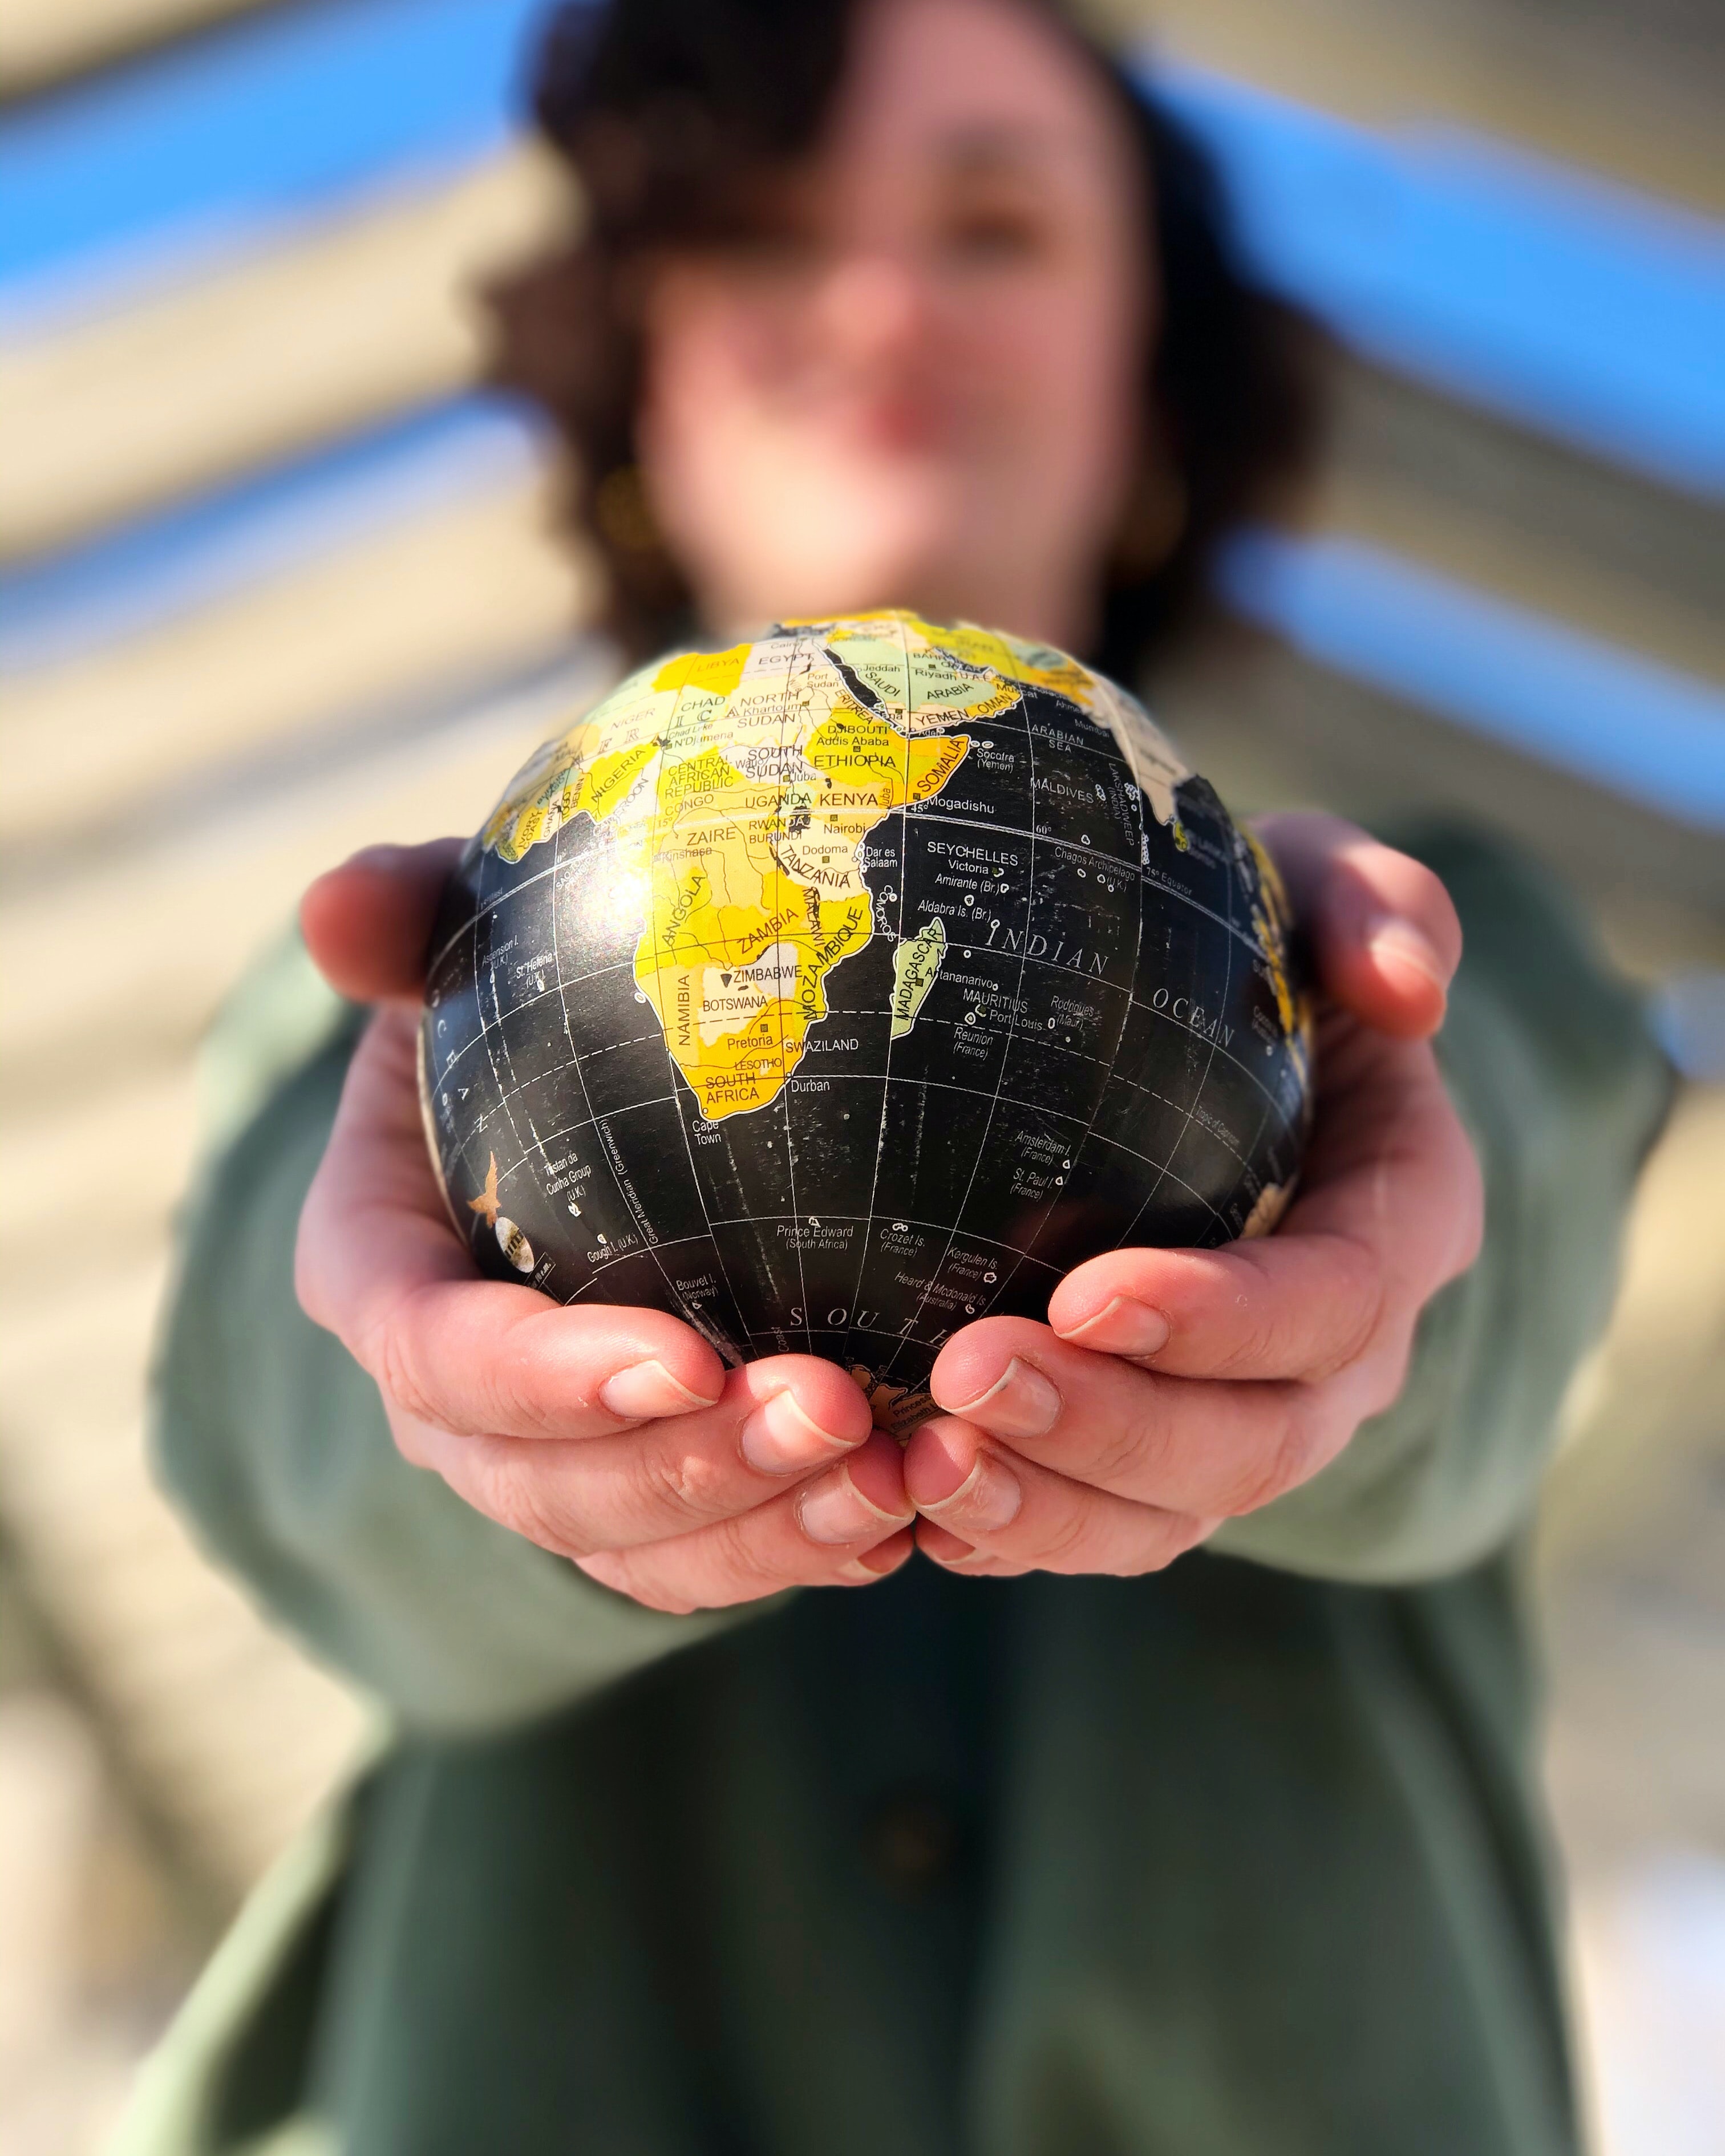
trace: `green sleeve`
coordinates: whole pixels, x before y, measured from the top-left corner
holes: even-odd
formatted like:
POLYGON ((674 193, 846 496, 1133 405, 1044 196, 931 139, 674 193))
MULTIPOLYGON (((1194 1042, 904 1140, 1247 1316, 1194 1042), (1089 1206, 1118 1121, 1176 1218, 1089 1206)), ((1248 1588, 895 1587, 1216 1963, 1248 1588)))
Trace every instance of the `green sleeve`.
POLYGON ((263 1604, 315 1653, 413 1725, 429 1732, 485 1732, 551 1712, 737 1620, 659 1614, 591 1582, 574 1567, 490 1522, 395 1451, 375 1386, 336 1338, 305 1317, 293 1292, 293 1255, 299 1212, 323 1149, 363 1014, 324 990, 296 938, 246 978, 213 1031, 203 1065, 207 1120, 231 1139, 208 1163, 185 1210, 178 1273, 157 1363, 152 1421, 157 1470, 214 1556, 241 1575, 263 1604))
POLYGON ((1484 1247, 1474 1267, 1435 1297, 1420 1322, 1408 1382, 1396 1405, 1363 1426, 1344 1453, 1305 1486, 1217 1532, 1212 1548, 1294 1571, 1359 1583, 1400 1584, 1468 1566, 1503 1541, 1526 1517, 1554 1442, 1568 1379, 1608 1317, 1615 1291, 1621 1229, 1639 1168, 1668 1105, 1671 1080, 1632 993, 1600 966, 1570 908, 1527 864, 1470 834, 1445 832, 1394 839, 1444 878, 1461 916, 1466 947, 1437 1050, 1446 1081, 1480 1157, 1486 1195, 1484 1247))

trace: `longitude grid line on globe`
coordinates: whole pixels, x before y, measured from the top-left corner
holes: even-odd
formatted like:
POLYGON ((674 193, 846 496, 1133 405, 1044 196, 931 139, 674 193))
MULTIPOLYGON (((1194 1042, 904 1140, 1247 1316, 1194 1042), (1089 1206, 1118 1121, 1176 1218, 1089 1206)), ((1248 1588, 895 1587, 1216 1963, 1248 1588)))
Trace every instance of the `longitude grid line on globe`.
MULTIPOLYGON (((1182 1111, 1183 1119, 1182 1134, 1169 1148, 1155 1183, 1141 1204, 1131 1223, 1117 1240, 1115 1249, 1125 1247, 1166 1179, 1183 1183, 1183 1179, 1172 1173, 1171 1163, 1196 1118, 1196 1104, 1202 1101, 1218 1048, 1214 1033, 1209 1040, 1209 1052, 1203 1075, 1192 1095, 1194 1106, 1182 1111)), ((1221 1000, 1224 1009, 1231 984, 1235 931, 1233 917, 1235 893, 1232 879, 1228 883, 1230 913, 1228 925, 1230 932, 1224 944, 1227 968, 1221 1000)))
MULTIPOLYGON (((1260 1092, 1264 1094, 1267 1105, 1261 1110, 1258 1125, 1243 1154, 1218 1131, 1209 1132, 1244 1167, 1247 1166, 1263 1139, 1273 1111, 1286 1129, 1286 1116, 1280 1105, 1260 1081, 1256 1081, 1260 1092)), ((1151 1098, 1162 1099, 1151 1090, 1140 1086, 1128 1076, 1124 1081, 1136 1091, 1149 1092, 1151 1098)))
MULTIPOLYGON (((1213 1059, 1218 1054, 1238 1070, 1258 1091, 1263 1093, 1286 1127, 1287 1121, 1286 1111, 1254 1068, 1223 1045, 1211 1040, 1209 1044, 1213 1059)), ((1163 1011, 1159 1011, 1135 997, 1132 997, 1132 1004, 1163 1024, 1173 1026, 1183 1032, 1189 1030, 1163 1011)), ((1189 1122, 1191 1111, 1183 1111, 1187 1114, 1189 1122)), ((1231 968, 1231 946, 1230 964, 1231 968)))
MULTIPOLYGON (((1112 1073, 1111 1066, 1117 1057, 1135 999, 1127 988, 1115 1040, 1113 1053, 1108 1060, 1102 1081, 1097 1088, 1090 1114, 1076 1143, 1070 1148, 1071 1173, 1076 1173, 1082 1162, 1084 1147, 1092 1137, 1096 1134, 1096 1125, 1106 1096, 1107 1086, 1112 1073)), ((1138 826, 1140 865, 1136 871, 1128 867, 1126 871, 1132 880, 1135 899, 1136 926, 1136 937, 1133 952, 1132 980, 1135 982, 1142 952, 1144 915, 1142 862, 1146 850, 1143 820, 1146 804, 1142 792, 1134 788, 1138 826)), ((1004 1298, 1022 1267, 1023 1260, 1014 1266, 996 1291, 996 1299, 1004 1298)), ((1096 858, 1110 861, 1111 865, 1126 866, 1114 856, 1097 854, 1096 858)), ((1034 757, 1033 753, 1032 776, 1032 811, 1033 824, 1034 819, 1034 757)), ((1214 1208, 1208 1205, 1208 1201, 1204 1201, 1214 1217, 1217 1217, 1214 1208)), ((1027 957, 1029 937, 1027 932, 1025 942, 1027 957)), ((1161 1097, 1152 1093, 1151 1098, 1161 1097)), ((1022 984, 1023 973, 1021 967, 1020 979, 1022 984)), ((1101 1058, 1092 1059, 1101 1063, 1101 1058)), ((1171 1148, 1169 1155, 1171 1160, 1173 1152, 1171 1148)), ((1176 1148, 1180 1141, 1176 1140, 1176 1148)), ((1168 1103, 1172 1107, 1177 1104, 1168 1103)), ((1167 1172, 1164 1165, 1163 1174, 1167 1172)))
MULTIPOLYGON (((786 1152, 786 1169, 793 1213, 799 1213, 796 1194, 795 1149, 788 1109, 793 1089, 786 1082, 780 1086, 776 1103, 780 1111, 786 1152)), ((779 718, 780 750, 783 755, 793 683, 799 664, 807 671, 810 664, 807 653, 809 639, 806 635, 798 640, 791 663, 786 667, 779 718)), ((808 1352, 814 1352, 803 1256, 803 1235, 800 1231, 791 1237, 796 1259, 803 1326, 808 1352)), ((778 1029, 779 1068, 784 1073, 787 1042, 783 997, 774 1005, 778 1029)), ((783 878, 783 871, 775 855, 774 876, 775 890, 783 878)), ((807 1028, 803 1037, 806 1050, 807 1028)))
MULTIPOLYGON (((1232 1153, 1241 1167, 1250 1167, 1250 1158, 1264 1140, 1264 1133, 1270 1122, 1270 1116, 1274 1112, 1284 1130, 1287 1130, 1287 1111, 1260 1078, 1253 1078, 1253 1084, 1266 1099, 1269 1105, 1257 1120, 1257 1129, 1254 1132, 1245 1152, 1240 1153, 1240 1149, 1229 1142, 1217 1129, 1209 1132, 1210 1137, 1215 1138, 1226 1152, 1232 1153)), ((1229 917, 1234 913, 1234 884, 1229 884, 1229 917)), ((1127 1078, 1127 1083, 1139 1093, 1147 1090, 1147 1086, 1140 1086, 1131 1078, 1127 1078)), ((1241 1070, 1246 1070, 1246 1065, 1240 1062, 1240 1059, 1229 1052, 1229 1060, 1241 1070)), ((1229 939, 1229 966, 1234 966, 1234 946, 1229 939)), ((1223 1003, 1227 1005, 1227 983, 1223 987, 1223 1003)), ((1213 1055, 1216 1044, 1213 1036, 1209 1045, 1213 1055)), ((1152 1093, 1152 1100, 1161 1100, 1158 1093, 1152 1093)), ((1199 1100, 1204 1096, 1199 1093, 1199 1100)), ((1171 1106, 1170 1101, 1167 1106, 1171 1106)))
MULTIPOLYGON (((741 1315, 743 1306, 732 1281, 721 1248, 709 1214, 696 1166, 688 1123, 688 1113, 678 1087, 678 1074, 667 1031, 662 1024, 658 1030, 663 1044, 670 1095, 690 1168, 691 1182, 705 1224, 706 1238, 711 1248, 718 1277, 732 1307, 741 1315)), ((656 881, 649 870, 649 922, 651 929, 655 978, 663 982, 663 938, 656 911, 656 881)), ((665 726, 666 736, 674 732, 676 717, 690 685, 686 682, 677 690, 665 726)), ((655 805, 662 814, 667 773, 661 757, 660 773, 655 783, 655 805)), ((672 1286, 672 1291, 691 1323, 696 1323, 696 1314, 685 1296, 672 1286)), ((721 1136, 721 1142, 729 1158, 729 1140, 721 1136)))
MULTIPOLYGON (((431 952, 427 967, 428 979, 465 933, 474 930, 488 912, 495 910, 495 901, 485 898, 482 891, 474 906, 431 952)), ((558 860, 554 849, 547 866, 521 879, 516 890, 525 890, 556 875, 558 860)), ((584 978, 598 978, 600 974, 615 968, 601 968, 584 978)))
MULTIPOLYGON (((577 1047, 570 1017, 567 996, 562 983, 562 939, 558 929, 559 887, 554 875, 552 887, 552 952, 557 971, 557 993, 562 1013, 564 1034, 590 1120, 599 1128, 599 1118, 592 1101, 581 1051, 577 1047)), ((630 1201, 608 1147, 602 1141, 600 1152, 611 1173, 613 1185, 626 1214, 633 1219, 640 1239, 662 1277, 668 1293, 680 1303, 681 1299, 665 1267, 661 1242, 654 1235, 639 1207, 630 1201)), ((553 834, 552 846, 553 872, 562 864, 565 838, 570 827, 566 823, 553 834)), ((543 1151, 536 1137, 535 1150, 543 1151)))
MULTIPOLYGON (((508 1180, 536 1151, 543 1158, 543 1145, 582 1128, 598 1129, 598 1118, 593 1109, 581 1064, 581 1053, 576 1047, 569 1018, 567 988, 621 970, 626 961, 579 978, 566 984, 562 978, 561 939, 553 932, 553 955, 560 978, 554 989, 545 991, 547 997, 555 993, 561 999, 565 1035, 573 1060, 572 1065, 588 1109, 588 1116, 579 1122, 543 1139, 536 1132, 532 1145, 525 1145, 511 1104, 525 1091, 527 1081, 512 1083, 506 1087, 489 1044, 490 1034, 494 1031, 503 1036, 503 1053, 510 1062, 511 1080, 514 1076, 513 1058, 507 1037, 501 1022, 502 1007, 496 993, 495 972, 491 978, 492 1002, 501 1016, 495 1024, 482 1015, 478 1040, 487 1045, 486 1053, 499 1092, 499 1105, 507 1114, 517 1150, 516 1160, 500 1174, 500 1183, 508 1180)), ((680 1238, 664 1244, 653 1238, 638 1209, 629 1204, 620 1186, 609 1157, 602 1144, 600 1151, 621 1209, 633 1219, 647 1250, 655 1252, 662 1248, 675 1247, 679 1243, 699 1238, 680 1238)), ((460 928, 444 939, 439 955, 446 954, 470 927, 475 929, 475 975, 476 993, 478 986, 478 923, 493 907, 491 901, 480 904, 460 928)), ((557 875, 561 865, 563 834, 561 829, 553 839, 551 863, 546 869, 525 881, 529 885, 551 879, 554 923, 557 897, 557 875)), ((628 1109, 613 1111, 627 1114, 642 1108, 665 1104, 667 1100, 676 1105, 674 1093, 631 1104, 628 1109)), ((655 1260, 670 1291, 675 1294, 660 1260, 655 1260)), ((464 1049, 445 1067, 445 1077, 465 1053, 464 1049)), ((526 1004, 511 1007, 511 1010, 527 1008, 543 998, 536 996, 526 1004)), ((578 1290, 565 1300, 571 1301, 577 1301, 584 1290, 578 1290)), ((483 1014, 484 1000, 478 997, 479 1008, 483 1014)), ((607 1044, 605 1052, 619 1044, 607 1044)), ((596 1274, 605 1270, 603 1265, 596 1270, 596 1274)))
MULTIPOLYGON (((503 1054, 510 1066, 511 1085, 506 1091, 494 1055, 489 1045, 489 1028, 481 1034, 487 1041, 487 1055, 500 1096, 500 1105, 507 1116, 519 1155, 526 1152, 511 1101, 518 1097, 521 1088, 513 1082, 515 1076, 513 1057, 509 1041, 501 1025, 496 1029, 502 1038, 503 1054)), ((479 940, 476 932, 474 939, 474 963, 476 998, 480 1009, 484 1009, 483 998, 477 998, 479 940)), ((488 954, 487 965, 491 973, 491 993, 493 1005, 499 1007, 494 968, 488 954)))
MULTIPOLYGON (((870 1191, 856 1271, 847 1309, 850 1315, 846 1335, 846 1366, 850 1367, 857 1352, 854 1345, 861 1330, 855 1322, 855 1314, 863 1307, 863 1284, 875 1243, 875 1212, 881 1163, 886 1149, 891 1098, 893 1036, 889 1028, 885 1070, 881 1076, 881 1106, 870 1191)), ((896 919, 892 937, 896 948, 903 940, 908 860, 908 821, 901 812, 893 824, 898 858, 896 877, 896 919)), ((906 804, 909 800, 911 721, 914 710, 914 677, 904 624, 901 620, 894 624, 904 670, 904 702, 907 723, 902 736, 906 804)))
MULTIPOLYGON (((584 1131, 597 1131, 597 1119, 591 1115, 536 1138, 533 1146, 499 1170, 499 1188, 537 1152, 542 1158, 545 1147, 574 1137, 584 1131)), ((671 1097, 662 1095, 651 1101, 634 1104, 640 1107, 662 1105, 671 1097)))
MULTIPOLYGON (((1273 1112, 1286 1128, 1288 1120, 1281 1104, 1264 1082, 1254 1067, 1213 1040, 1207 1040, 1211 1061, 1218 1055, 1232 1065, 1265 1100, 1268 1105, 1268 1111, 1258 1127, 1260 1133, 1268 1118, 1268 1112, 1273 1112)), ((1183 1116, 1189 1125, 1194 1118, 1194 1111, 1186 1109, 1150 1088, 1143 1086, 1126 1074, 1117 1070, 1111 1074, 1136 1091, 1142 1092, 1183 1116)), ((1127 999, 1127 1009, 1138 1009, 1163 1026, 1170 1026, 1182 1034, 1189 1030, 1167 1014, 1128 993, 1127 999)), ((675 1091, 630 1103, 608 1111, 612 1116, 621 1116, 632 1113, 641 1108, 675 1101, 680 1108, 681 1096, 675 1091)), ((629 1041, 608 1043, 586 1052, 589 1058, 616 1051, 620 1049, 664 1038, 657 1029, 635 1037, 629 1041)), ((547 1136, 545 1139, 526 1149, 517 1158, 515 1166, 518 1167, 542 1143, 548 1143, 578 1129, 587 1127, 588 1121, 597 1122, 597 1118, 589 1118, 547 1136)), ((1060 1111, 1025 1101, 1016 1096, 1002 1094, 1000 1097, 1009 1105, 1024 1107, 1033 1112, 1059 1116, 1060 1111)), ((567 985, 572 988, 622 970, 629 962, 624 961, 585 975, 576 977, 567 985)), ((558 988, 555 986, 511 1007, 511 1015, 528 1009, 558 993, 558 988)), ((1047 1044, 1050 1052, 1100 1064, 1104 1060, 1056 1044, 1047 1044)), ((922 1079, 911 1082, 926 1087, 967 1094, 970 1089, 952 1086, 947 1081, 932 1079, 922 1079)), ((886 1072, 850 1072, 848 1076, 870 1082, 888 1081, 891 1068, 886 1072)), ((482 1021, 480 1031, 469 1048, 480 1045, 490 1030, 501 1030, 501 1019, 494 1024, 492 1021, 482 1021)), ((1250 1152, 1245 1154, 1218 1133, 1211 1132, 1224 1147, 1245 1165, 1250 1152)), ((458 1051, 444 1067, 444 1075, 455 1069, 468 1050, 465 1048, 458 1051)), ((1030 958, 1027 963, 1044 967, 1059 974, 1065 970, 1048 961, 1030 958)), ((504 1101, 516 1097, 526 1087, 522 1086, 500 1091, 500 1098, 504 1101)), ((1117 1145, 1122 1151, 1135 1152, 1122 1142, 1103 1138, 1101 1133, 1096 1133, 1101 1142, 1117 1145)), ((1160 1165, 1146 1156, 1135 1153, 1134 1157, 1146 1159, 1150 1165, 1160 1165)), ((850 1015, 882 1015, 879 1013, 854 1013, 850 1015)), ((675 1071, 672 1065, 670 1073, 675 1088, 675 1071)), ((1077 1122, 1077 1117, 1060 1117, 1061 1120, 1077 1122)), ((1084 1135, 1081 1135, 1078 1144, 1084 1143, 1084 1135)), ((1175 1174, 1173 1181, 1183 1180, 1175 1174)), ((889 1042, 888 1054, 890 1065, 891 1046, 889 1042)), ((1170 1152, 1178 1150, 1178 1142, 1170 1152)), ((1094 1124, 1094 1112, 1090 1123, 1094 1124)), ((938 1024, 949 1022, 934 1021, 938 1024)), ((1086 1136, 1091 1128, 1087 1124, 1086 1136)), ((837 1217, 863 1217, 848 1215, 837 1217)), ((1206 1075, 1209 1067, 1207 1062, 1206 1075)))
MULTIPOLYGON (((930 1270, 928 1278, 900 1345, 895 1348, 880 1374, 888 1380, 906 1344, 914 1338, 916 1328, 942 1275, 957 1239, 958 1223, 963 1220, 983 1161, 999 1106, 1007 1065, 1018 1034, 1018 1014, 1022 1001, 1035 884, 1036 820, 1036 773, 1034 731, 1026 713, 1024 729, 1029 767, 1030 828, 1026 885, 1024 931, 1014 997, 1008 1020, 1006 1041, 983 1132, 963 1198, 953 1209, 953 1221, 939 1259, 930 1270)), ((1013 1275, 998 1286, 991 1302, 1003 1296, 1013 1275)), ((902 814, 904 824, 908 825, 911 809, 908 801, 902 814)))

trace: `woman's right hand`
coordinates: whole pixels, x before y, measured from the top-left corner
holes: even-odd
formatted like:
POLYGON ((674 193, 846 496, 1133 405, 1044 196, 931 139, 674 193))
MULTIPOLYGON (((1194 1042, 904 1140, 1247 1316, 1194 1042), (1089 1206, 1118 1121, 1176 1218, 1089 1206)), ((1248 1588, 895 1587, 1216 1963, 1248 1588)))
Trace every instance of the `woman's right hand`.
POLYGON ((655 1310, 593 1305, 564 1308, 531 1288, 481 1280, 449 1223, 428 1158, 417 1093, 415 1041, 424 961, 435 906, 459 842, 369 850, 312 885, 301 906, 302 930, 314 961, 340 993, 379 1006, 354 1055, 328 1145, 302 1209, 296 1255, 296 1289, 305 1312, 337 1336, 378 1384, 396 1445, 412 1464, 434 1471, 475 1508, 646 1605, 680 1612, 747 1602, 794 1585, 871 1583, 903 1563, 912 1547, 899 1446, 871 1428, 868 1404, 845 1372, 816 1358, 780 1356, 730 1371, 692 1328, 655 1310))

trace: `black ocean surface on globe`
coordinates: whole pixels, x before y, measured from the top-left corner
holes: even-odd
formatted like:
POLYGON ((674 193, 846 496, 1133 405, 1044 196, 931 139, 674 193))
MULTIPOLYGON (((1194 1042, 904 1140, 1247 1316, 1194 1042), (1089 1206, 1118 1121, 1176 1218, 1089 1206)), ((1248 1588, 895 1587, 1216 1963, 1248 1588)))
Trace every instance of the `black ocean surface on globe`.
POLYGON ((1309 1114, 1310 1022, 1289 974, 1284 903, 1269 862, 1124 690, 1055 650, 890 612, 783 626, 721 652, 678 654, 640 670, 529 761, 460 860, 436 927, 421 1034, 420 1077, 429 1134, 453 1219, 483 1272, 558 1299, 654 1306, 687 1320, 731 1363, 780 1352, 812 1352, 849 1367, 872 1399, 877 1423, 902 1433, 928 1411, 931 1365, 954 1330, 986 1314, 1044 1316, 1053 1286, 1076 1262, 1121 1245, 1210 1245, 1272 1228, 1292 1188, 1309 1114))

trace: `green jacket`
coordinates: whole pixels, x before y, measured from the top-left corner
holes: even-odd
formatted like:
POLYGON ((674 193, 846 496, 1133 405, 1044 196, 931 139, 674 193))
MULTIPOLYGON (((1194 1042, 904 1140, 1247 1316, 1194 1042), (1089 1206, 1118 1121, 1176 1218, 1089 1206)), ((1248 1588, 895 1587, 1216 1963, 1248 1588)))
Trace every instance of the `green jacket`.
POLYGON ((1535 1702, 1515 1553, 1570 1373, 1609 1309, 1621 1215, 1667 1088, 1631 998, 1599 970, 1564 909, 1521 865, 1454 834, 1423 849, 1456 896, 1468 941, 1440 1053, 1486 1169, 1488 1224, 1483 1256, 1428 1310, 1404 1396, 1317 1479, 1152 1578, 962 1581, 917 1560, 879 1589, 799 1594, 742 1611, 677 1619, 645 1611, 484 1519, 395 1454, 372 1384, 293 1300, 293 1233, 361 1019, 320 992, 297 952, 249 983, 212 1045, 218 1120, 238 1130, 195 1195, 162 1359, 156 1430, 162 1471, 207 1542, 315 1651, 383 1704, 389 1735, 375 1761, 259 1892, 146 2074, 119 2147, 132 2153, 338 2148, 361 2156, 1559 2156, 1577 2134, 1532 1740, 1535 1702))

